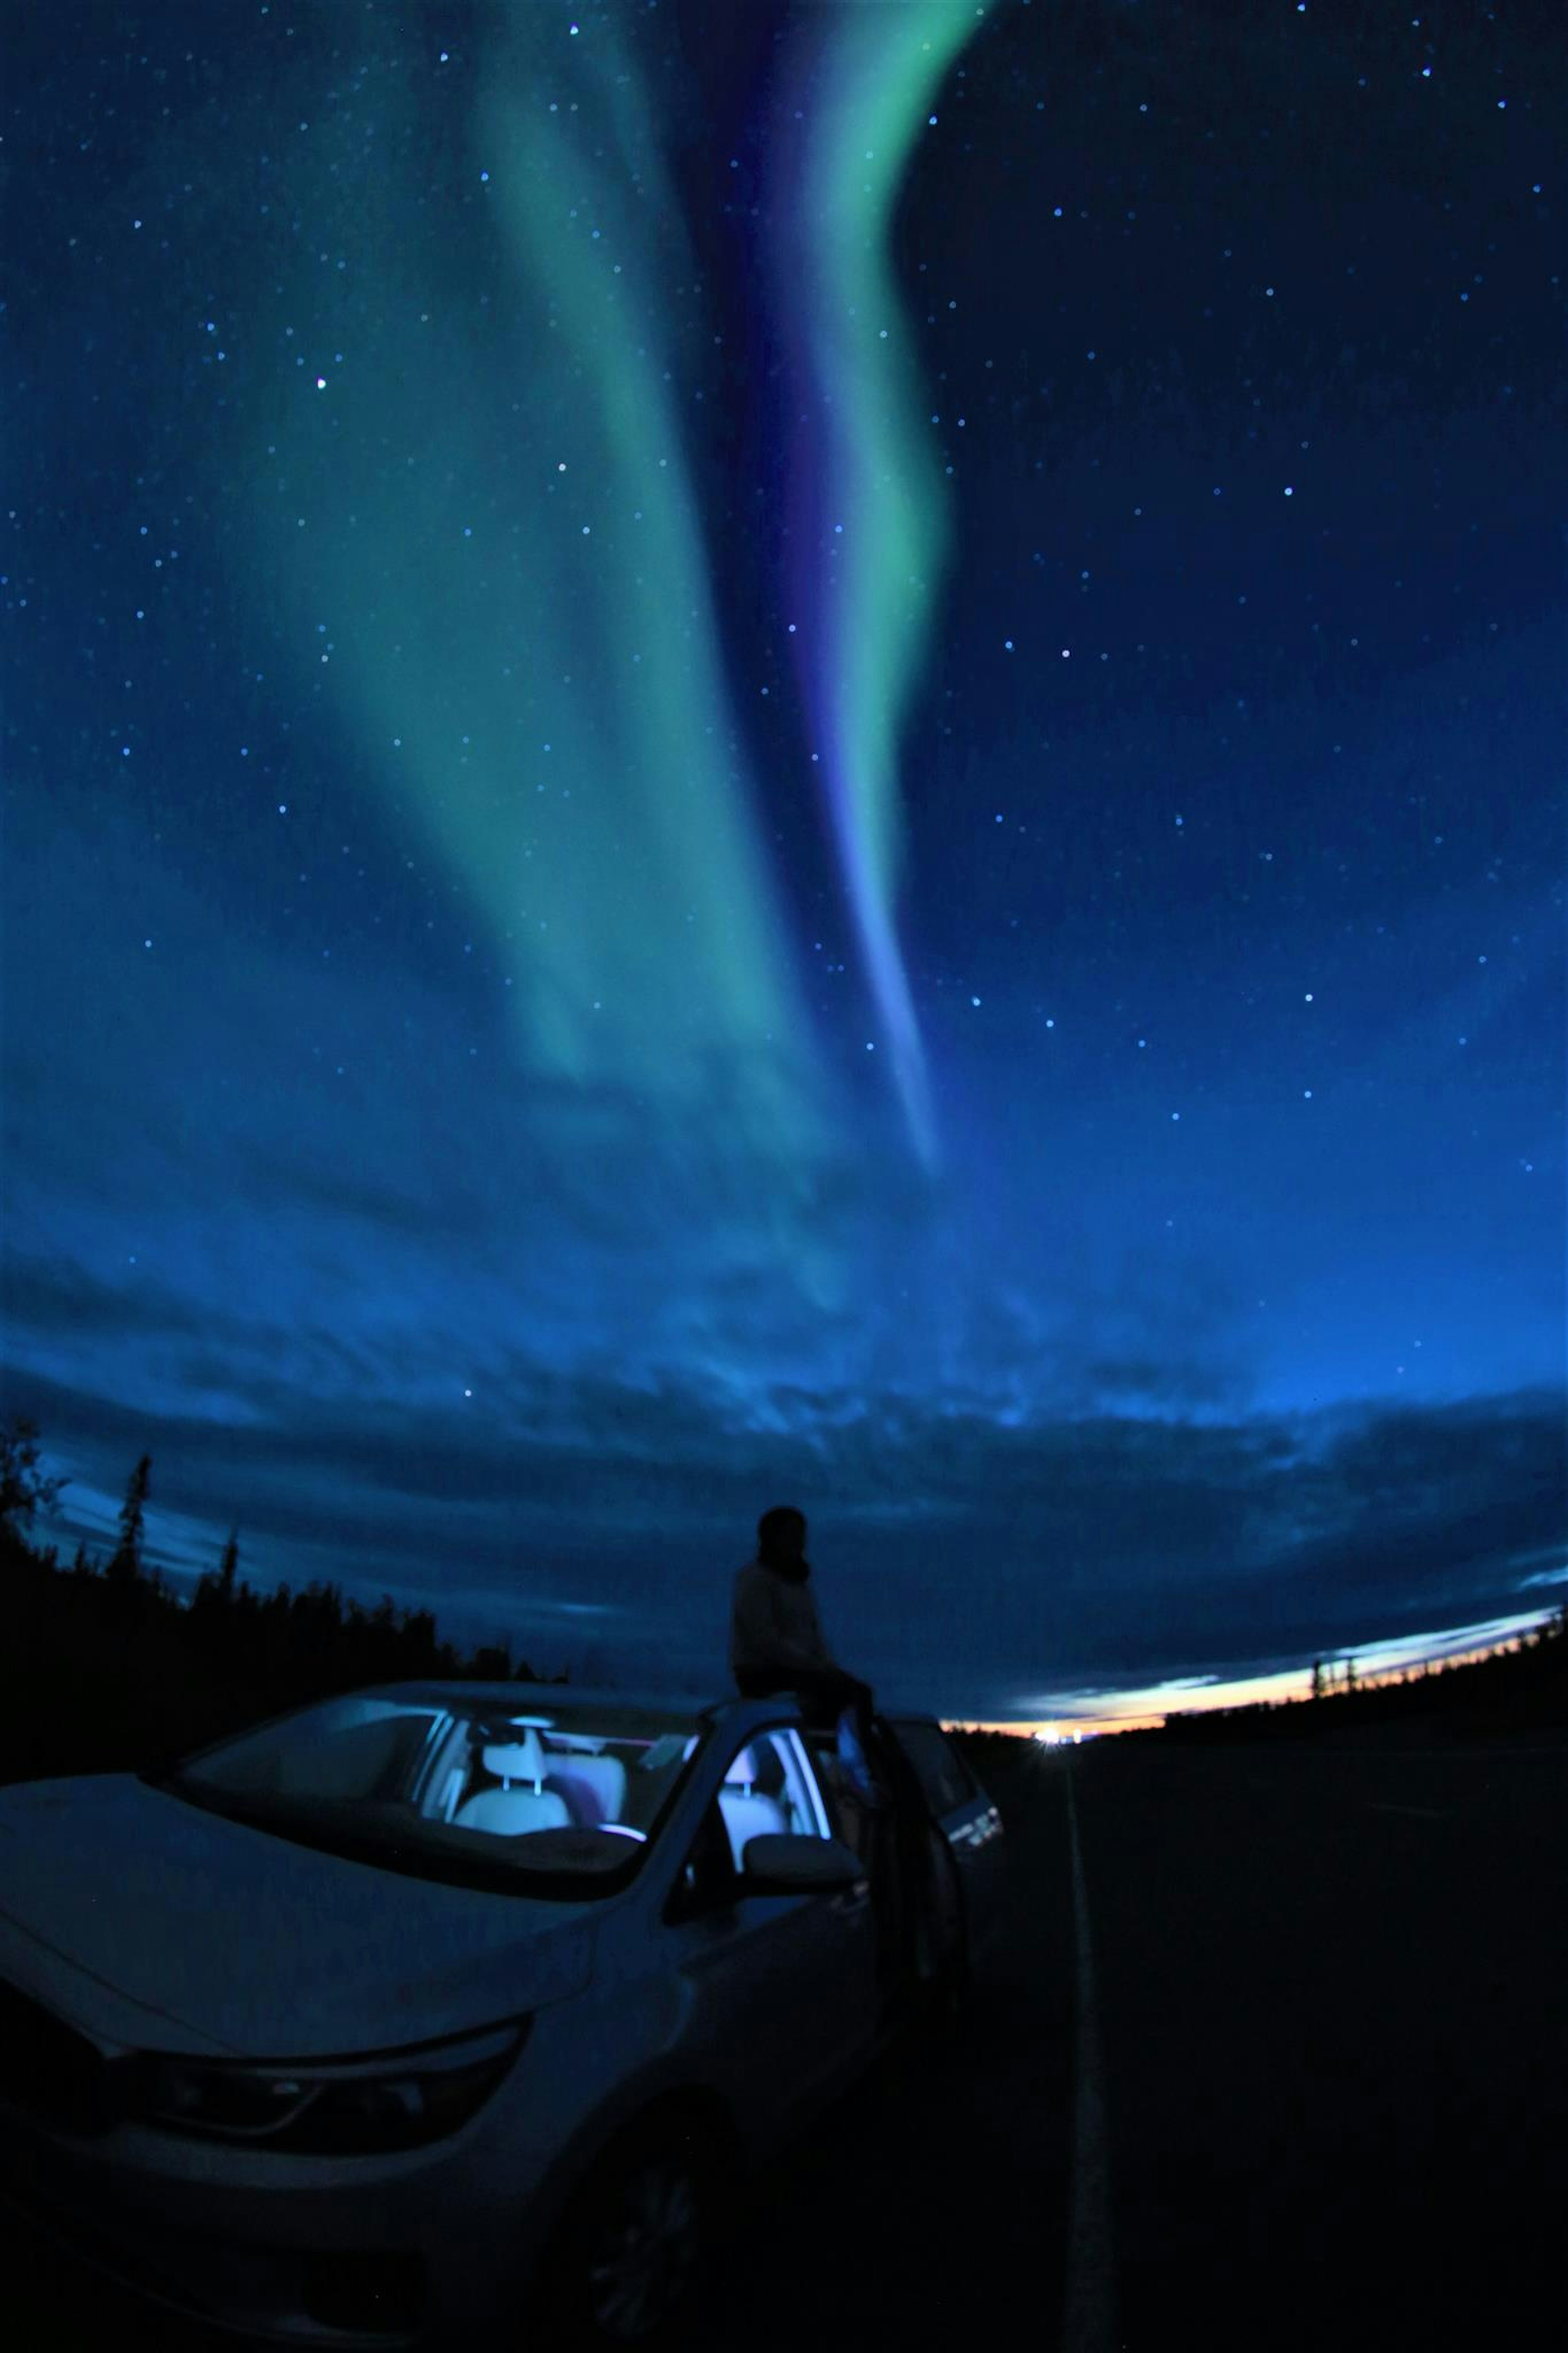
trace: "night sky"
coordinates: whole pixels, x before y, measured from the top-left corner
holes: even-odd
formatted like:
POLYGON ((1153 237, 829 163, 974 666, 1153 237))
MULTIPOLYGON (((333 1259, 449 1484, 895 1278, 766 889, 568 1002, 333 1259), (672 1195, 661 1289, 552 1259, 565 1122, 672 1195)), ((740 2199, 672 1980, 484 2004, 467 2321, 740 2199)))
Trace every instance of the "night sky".
POLYGON ((134 1458, 153 1454, 152 1551, 180 1578, 212 1565, 233 1523, 247 1574, 432 1604, 458 1639, 508 1638, 545 1671, 721 1684, 729 1583, 766 1504, 801 1504, 829 1639, 888 1698, 954 1715, 1033 1719, 1163 1684, 1199 1689, 1542 1609, 1564 1582, 1564 220, 1568 62, 1557 9, 1140 0, 557 5, 67 5, 10 19, 5 134, 4 1395, 71 1479, 54 1538, 101 1544, 134 1458))

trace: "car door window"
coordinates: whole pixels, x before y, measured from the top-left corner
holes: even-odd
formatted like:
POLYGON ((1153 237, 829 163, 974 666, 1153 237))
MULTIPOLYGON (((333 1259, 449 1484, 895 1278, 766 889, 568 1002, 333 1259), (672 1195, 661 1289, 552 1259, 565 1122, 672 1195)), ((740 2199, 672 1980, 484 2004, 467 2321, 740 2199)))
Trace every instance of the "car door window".
POLYGON ((783 1726, 752 1735, 731 1757, 718 1801, 739 1869, 746 1844, 751 1837, 766 1834, 827 1837, 833 1830, 803 1746, 793 1727, 783 1726))
POLYGON ((671 1891, 670 1917, 685 1918, 732 1905, 740 1891, 740 1875, 735 1865, 731 1838, 717 1799, 707 1809, 671 1891))

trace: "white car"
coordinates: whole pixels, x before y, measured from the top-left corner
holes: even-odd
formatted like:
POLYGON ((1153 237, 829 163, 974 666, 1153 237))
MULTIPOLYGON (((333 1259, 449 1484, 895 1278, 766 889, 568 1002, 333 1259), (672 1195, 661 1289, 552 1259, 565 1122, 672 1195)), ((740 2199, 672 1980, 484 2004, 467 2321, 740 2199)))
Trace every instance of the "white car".
MULTIPOLYGON (((840 1834, 858 1820, 835 1768, 833 1736, 807 1730, 790 1698, 701 1704, 550 1686, 436 1683, 382 1688, 325 1702, 216 1745, 165 1773, 82 1776, 0 1788, 0 2193, 37 2228, 142 2295, 256 2341, 325 2347, 494 2344, 537 2345, 536 2327, 586 2347, 672 2342, 721 2189, 777 2150, 875 2056, 899 2021, 879 1993, 868 1867, 840 1834)), ((907 1893, 917 1850, 923 1862, 917 1972, 941 1993, 955 1992, 997 1931, 1001 1820, 934 1721, 895 1721, 903 1859, 879 1861, 878 1900, 907 1893)))

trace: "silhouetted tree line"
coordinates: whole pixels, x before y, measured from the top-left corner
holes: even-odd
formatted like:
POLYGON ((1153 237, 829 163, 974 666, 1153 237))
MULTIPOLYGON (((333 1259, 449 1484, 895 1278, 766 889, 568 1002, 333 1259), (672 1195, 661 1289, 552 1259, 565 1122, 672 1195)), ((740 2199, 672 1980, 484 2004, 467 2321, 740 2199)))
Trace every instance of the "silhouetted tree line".
POLYGON ((0 1611, 36 1633, 46 1619, 91 1625, 116 1638, 122 1670, 132 1674, 149 1637, 162 1636, 190 1654, 191 1669, 209 1679, 237 1683, 282 1706, 374 1683, 430 1678, 540 1681, 526 1659, 513 1660, 504 1643, 481 1644, 466 1654, 440 1636, 433 1610, 397 1607, 389 1594, 370 1609, 329 1581, 258 1592, 241 1573, 238 1531, 230 1531, 216 1567, 200 1577, 188 1600, 180 1599, 160 1569, 146 1563, 145 1524, 153 1462, 144 1453, 130 1474, 113 1548, 100 1560, 79 1543, 68 1568, 61 1566, 56 1546, 39 1547, 30 1539, 37 1514, 52 1510, 65 1483, 42 1472, 37 1429, 20 1420, 0 1430, 0 1559, 6 1576, 0 1611))
POLYGON ((1014 1766, 1020 1766, 1035 1753, 1032 1736, 1022 1727, 1018 1733, 955 1726, 949 1735, 952 1743, 992 1796, 996 1793, 992 1786, 1014 1766))

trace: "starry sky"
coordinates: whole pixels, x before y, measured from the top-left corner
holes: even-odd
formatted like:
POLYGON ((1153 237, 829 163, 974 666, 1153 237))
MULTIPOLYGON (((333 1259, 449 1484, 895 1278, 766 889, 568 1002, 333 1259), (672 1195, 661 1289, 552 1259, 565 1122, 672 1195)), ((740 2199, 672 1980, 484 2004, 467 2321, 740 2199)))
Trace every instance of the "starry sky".
POLYGON ((328 1577, 584 1674, 722 1682, 728 1585, 764 1505, 801 1504, 829 1638, 890 1700, 1019 1721, 1294 1672, 1319 1651, 1404 1647, 1545 1608, 1568 1578, 1564 1442, 1563 213, 1568 61, 1552 8, 1142 0, 631 0, 605 7, 64 2, 14 26, 5 103, 3 1394, 71 1479, 55 1537, 100 1542, 136 1455, 153 1456, 151 1547, 178 1581, 212 1564, 231 1524, 256 1583, 328 1577))

